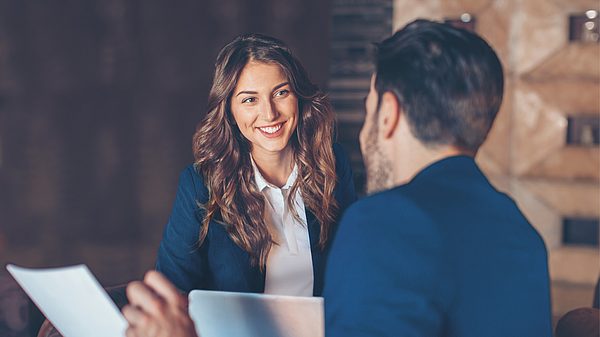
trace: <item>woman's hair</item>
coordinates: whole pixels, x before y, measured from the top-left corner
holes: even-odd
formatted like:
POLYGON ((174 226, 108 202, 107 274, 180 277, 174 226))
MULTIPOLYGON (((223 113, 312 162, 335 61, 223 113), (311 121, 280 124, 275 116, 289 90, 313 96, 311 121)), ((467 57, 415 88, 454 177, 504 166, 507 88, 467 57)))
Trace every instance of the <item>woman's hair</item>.
POLYGON ((328 239, 330 227, 337 217, 338 207, 333 194, 336 181, 335 160, 332 147, 334 119, 331 107, 326 97, 309 79, 303 67, 282 41, 259 34, 240 35, 221 50, 216 60, 214 77, 208 100, 207 114, 199 126, 193 138, 193 148, 196 169, 203 177, 208 190, 209 198, 205 204, 199 204, 205 213, 201 225, 199 243, 202 244, 207 235, 211 219, 223 225, 234 242, 250 254, 251 263, 264 268, 273 240, 264 219, 265 199, 256 186, 250 156, 252 144, 243 136, 235 123, 230 107, 230 100, 241 72, 250 61, 279 65, 287 78, 299 104, 297 126, 289 141, 292 147, 299 174, 288 195, 286 202, 294 217, 300 219, 294 208, 294 196, 299 189, 306 207, 315 215, 321 227, 319 244, 322 249, 328 239))

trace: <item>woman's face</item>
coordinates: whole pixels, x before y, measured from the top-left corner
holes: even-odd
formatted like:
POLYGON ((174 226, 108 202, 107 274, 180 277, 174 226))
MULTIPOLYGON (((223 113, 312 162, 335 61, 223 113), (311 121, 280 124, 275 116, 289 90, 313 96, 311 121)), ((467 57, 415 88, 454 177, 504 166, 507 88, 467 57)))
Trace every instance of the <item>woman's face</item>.
POLYGON ((298 113, 298 101, 296 95, 292 91, 287 78, 278 64, 250 61, 242 70, 232 96, 230 106, 235 121, 241 132, 252 144, 252 152, 255 156, 258 153, 278 153, 288 149, 289 141, 297 125, 298 113))

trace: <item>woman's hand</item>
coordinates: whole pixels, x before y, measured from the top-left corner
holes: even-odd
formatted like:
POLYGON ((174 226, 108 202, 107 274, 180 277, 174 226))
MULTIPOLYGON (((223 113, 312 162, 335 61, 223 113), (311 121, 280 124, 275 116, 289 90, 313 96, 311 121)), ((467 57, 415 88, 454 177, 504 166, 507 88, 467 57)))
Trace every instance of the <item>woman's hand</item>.
POLYGON ((127 294, 130 304, 124 307, 122 311, 129 324, 126 334, 127 337, 197 337, 194 324, 189 315, 187 298, 180 293, 163 275, 155 271, 148 271, 145 276, 143 282, 136 281, 131 283, 127 286, 127 294))

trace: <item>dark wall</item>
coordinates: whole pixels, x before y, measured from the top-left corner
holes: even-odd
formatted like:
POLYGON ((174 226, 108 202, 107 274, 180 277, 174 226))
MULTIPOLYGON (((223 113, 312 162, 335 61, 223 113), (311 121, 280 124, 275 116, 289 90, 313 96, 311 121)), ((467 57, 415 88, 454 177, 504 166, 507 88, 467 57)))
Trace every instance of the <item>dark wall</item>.
POLYGON ((153 264, 157 246, 172 203, 179 171, 192 160, 191 136, 204 111, 215 57, 220 48, 238 34, 253 31, 273 35, 286 41, 303 62, 315 81, 322 86, 328 81, 330 0, 251 1, 243 0, 167 1, 49 1, 31 2, 2 0, 0 7, 0 264, 10 262, 35 267, 87 263, 104 284, 120 283, 138 277, 153 264))

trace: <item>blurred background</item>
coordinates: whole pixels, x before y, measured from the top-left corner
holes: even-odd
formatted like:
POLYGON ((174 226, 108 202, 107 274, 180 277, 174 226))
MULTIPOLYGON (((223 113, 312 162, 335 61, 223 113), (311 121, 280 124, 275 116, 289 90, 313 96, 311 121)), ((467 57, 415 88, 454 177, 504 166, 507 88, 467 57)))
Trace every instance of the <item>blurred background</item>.
MULTIPOLYGON (((507 78, 505 100, 493 129, 477 160, 497 188, 511 195, 544 238, 549 252, 554 316, 558 317, 574 307, 590 306, 599 274, 600 162, 599 148, 600 84, 599 4, 597 0, 275 0, 133 1, 115 0, 33 2, 0 0, 0 262, 39 268, 86 263, 105 287, 140 278, 154 263, 158 243, 172 205, 179 172, 192 161, 191 137, 203 114, 218 49, 241 33, 262 32, 285 40, 303 63, 314 81, 330 95, 338 117, 338 140, 351 155, 357 186, 363 189, 364 175, 357 138, 364 116, 362 100, 368 91, 373 44, 419 16, 444 21, 478 32, 495 48, 504 65, 507 78)), ((27 336, 34 316, 29 314, 19 289, 1 268, 0 273, 0 336, 27 336)))

